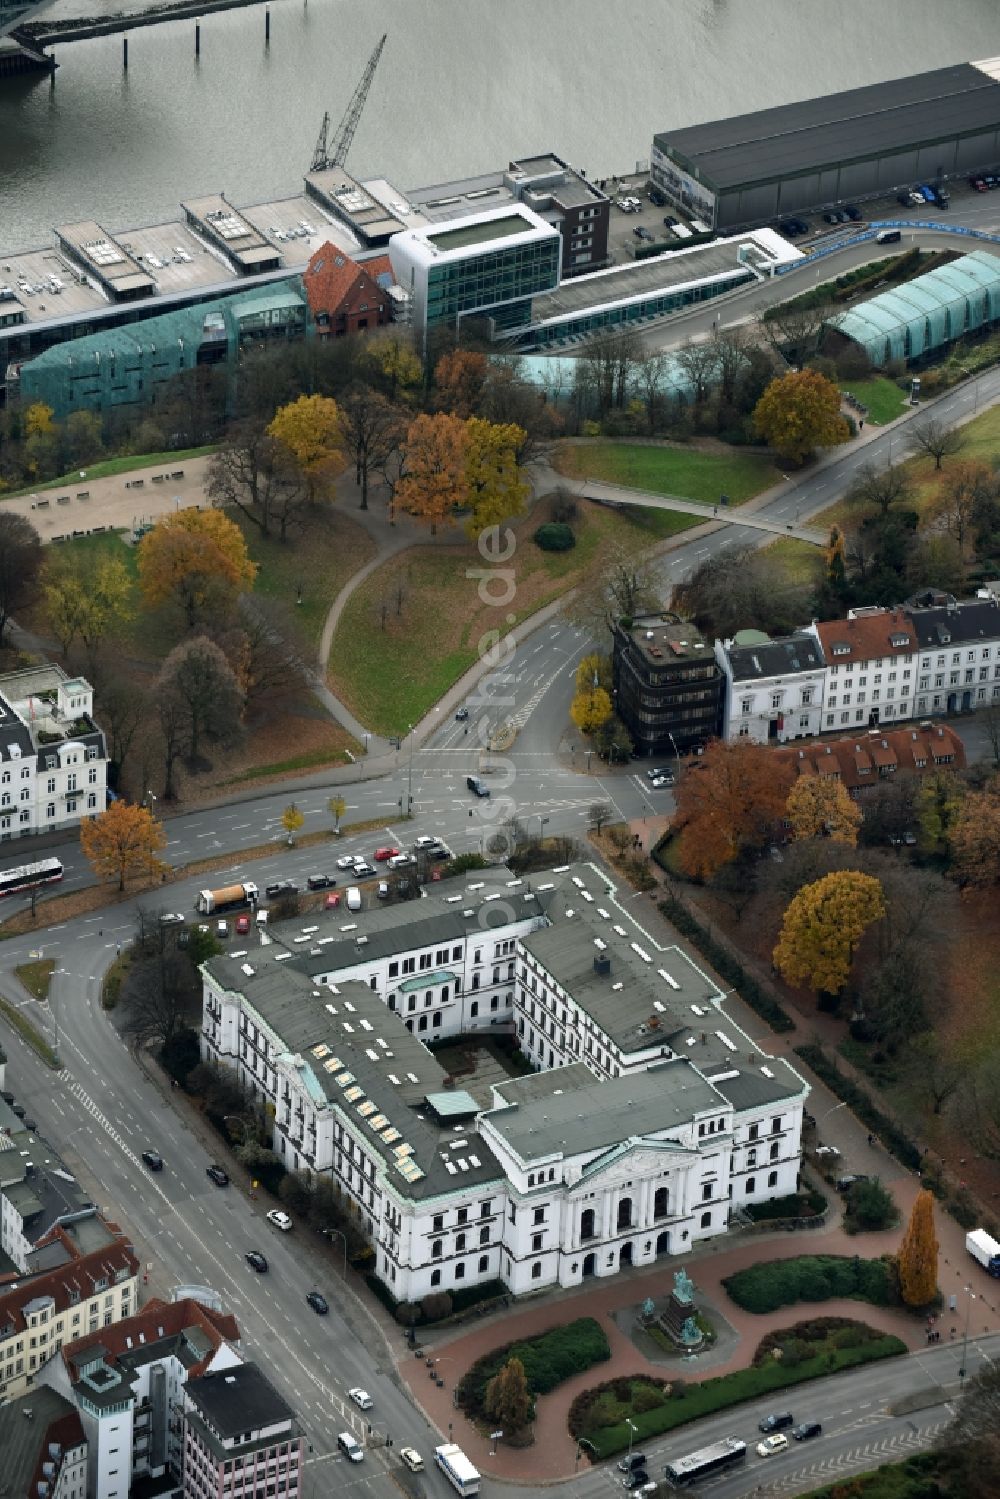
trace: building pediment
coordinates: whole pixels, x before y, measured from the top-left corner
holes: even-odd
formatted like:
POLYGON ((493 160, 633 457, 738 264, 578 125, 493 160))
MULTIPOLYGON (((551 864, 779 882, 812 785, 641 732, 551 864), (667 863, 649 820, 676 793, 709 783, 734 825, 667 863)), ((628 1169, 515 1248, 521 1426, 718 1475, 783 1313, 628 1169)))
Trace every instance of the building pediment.
POLYGON ((602 1187, 613 1187, 617 1184, 657 1176, 672 1166, 684 1166, 699 1159, 698 1150, 675 1141, 659 1141, 633 1137, 596 1157, 583 1168, 578 1184, 592 1185, 599 1177, 602 1187))

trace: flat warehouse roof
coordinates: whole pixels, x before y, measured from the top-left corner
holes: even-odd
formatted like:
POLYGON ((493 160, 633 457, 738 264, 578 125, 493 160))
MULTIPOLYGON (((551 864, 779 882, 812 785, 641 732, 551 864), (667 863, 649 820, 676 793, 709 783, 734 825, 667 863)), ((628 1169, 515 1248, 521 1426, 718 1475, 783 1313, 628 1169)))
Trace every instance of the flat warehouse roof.
POLYGON ((427 241, 437 249, 445 252, 474 246, 521 234, 535 229, 536 225, 519 213, 513 213, 507 216, 461 225, 455 228, 426 234, 427 241))
POLYGON ((727 119, 656 134, 654 144, 661 151, 694 171, 707 185, 720 190, 804 173, 851 159, 870 158, 1000 127, 1000 84, 974 64, 960 65, 727 119))
POLYGON ((737 258, 735 240, 707 244, 694 250, 667 253, 624 267, 619 267, 563 282, 557 290, 534 296, 532 303, 532 326, 555 318, 656 293, 730 273, 744 275, 746 268, 737 258))

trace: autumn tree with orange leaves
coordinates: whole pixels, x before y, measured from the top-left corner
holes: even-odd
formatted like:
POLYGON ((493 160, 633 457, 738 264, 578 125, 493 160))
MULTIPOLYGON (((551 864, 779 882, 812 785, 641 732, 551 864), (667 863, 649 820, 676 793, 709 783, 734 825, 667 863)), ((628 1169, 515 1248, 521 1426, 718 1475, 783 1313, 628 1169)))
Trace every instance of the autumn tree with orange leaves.
POLYGON ((395 502, 401 509, 430 524, 431 533, 435 535, 438 525, 450 515, 454 508, 465 504, 468 497, 466 470, 468 439, 467 425, 462 419, 447 413, 434 415, 420 414, 410 425, 406 434, 401 475, 395 486, 395 502))
POLYGON ((967 793, 946 836, 951 860, 951 873, 961 886, 984 887, 1000 883, 1000 776, 993 776, 981 791, 967 793))
POLYGON ((193 629, 206 610, 252 587, 257 570, 248 553, 242 532, 222 511, 187 508, 164 517, 143 537, 138 550, 139 583, 146 603, 154 606, 174 601, 182 607, 188 627, 193 629))
POLYGON ((862 819, 861 811, 840 781, 831 776, 802 775, 793 786, 786 801, 786 819, 790 823, 793 839, 826 837, 836 842, 855 846, 862 819))
POLYGON ((768 748, 744 741, 728 742, 716 739, 682 779, 678 789, 676 826, 680 828, 678 855, 681 867, 690 875, 709 879, 724 865, 732 862, 745 852, 762 848, 770 839, 774 825, 782 818, 793 775, 789 767, 776 763, 768 748))
POLYGON ((80 840, 82 851, 100 880, 117 880, 118 891, 124 891, 128 879, 141 876, 149 880, 168 869, 158 856, 167 843, 163 826, 147 808, 118 799, 103 812, 84 820, 80 826, 80 840))
POLYGON ((847 442, 851 430, 840 412, 840 393, 833 383, 815 370, 803 369, 774 380, 768 385, 754 409, 752 419, 755 430, 782 459, 800 464, 818 447, 827 447, 847 442))
POLYGON ((489 362, 484 354, 473 350, 457 348, 442 355, 434 369, 435 400, 440 409, 465 420, 479 412, 489 371, 489 362))

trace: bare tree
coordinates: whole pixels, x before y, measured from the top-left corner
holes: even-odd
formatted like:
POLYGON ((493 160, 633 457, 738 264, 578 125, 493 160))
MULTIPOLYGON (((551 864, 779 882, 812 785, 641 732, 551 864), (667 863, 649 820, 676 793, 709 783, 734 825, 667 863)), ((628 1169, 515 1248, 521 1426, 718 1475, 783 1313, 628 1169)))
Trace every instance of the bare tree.
POLYGON ((235 675, 248 707, 267 699, 276 699, 294 693, 301 685, 308 671, 308 664, 293 639, 293 624, 288 607, 279 600, 263 595, 244 595, 240 600, 240 624, 218 637, 218 641, 235 675))
POLYGON ((809 590, 806 585, 789 579, 785 571, 763 550, 748 544, 708 557, 686 581, 674 586, 672 604, 675 609, 702 629, 721 638, 731 637, 738 629, 752 627, 769 633, 790 629, 808 616, 809 590))
POLYGON ((829 305, 809 308, 789 303, 770 309, 757 322, 763 336, 777 354, 793 353, 798 363, 802 365, 815 355, 821 343, 825 321, 834 309, 829 305))
POLYGON ((579 361, 581 373, 596 397, 599 411, 602 417, 614 406, 623 407, 626 401, 630 376, 640 350, 639 340, 633 330, 607 330, 598 334, 585 345, 579 361))
POLYGON ((143 690, 123 677, 112 677, 103 685, 99 695, 98 717, 107 734, 109 755, 112 762, 120 768, 125 760, 139 729, 150 710, 149 698, 143 690))
POLYGON ((678 349, 675 358, 690 382, 695 404, 702 405, 706 401, 710 387, 715 383, 719 374, 719 350, 715 339, 711 338, 698 342, 687 342, 678 349))
POLYGON ((179 707, 187 757, 193 763, 197 762, 203 739, 229 740, 238 732, 243 703, 243 694, 222 650, 212 641, 203 636, 181 643, 166 658, 157 681, 156 690, 159 700, 171 700, 179 707))
POLYGON ((858 504, 876 508, 884 517, 893 505, 911 498, 913 491, 912 482, 906 470, 900 465, 891 465, 883 469, 867 463, 859 470, 858 479, 850 494, 850 498, 858 504))
POLYGON ((234 429, 229 439, 213 456, 209 464, 207 492, 217 506, 234 506, 268 537, 277 528, 281 542, 286 540, 289 526, 300 523, 309 499, 307 487, 284 451, 259 424, 246 420, 234 429))
POLYGON ((619 544, 612 547, 601 563, 586 574, 569 609, 570 616, 582 626, 597 632, 612 632, 618 620, 662 608, 654 559, 637 549, 631 549, 619 544))
POLYGON ((725 406, 731 406, 734 402, 737 384, 742 373, 749 363, 751 340, 748 330, 743 326, 738 325, 727 329, 717 329, 712 340, 716 363, 716 374, 719 382, 721 403, 725 406))
POLYGON ((124 1029, 142 1044, 155 1041, 162 1045, 170 1041, 179 1029, 196 1015, 199 990, 196 973, 185 955, 164 942, 158 955, 131 967, 122 987, 121 999, 126 1018, 124 1029))
POLYGON ((964 436, 961 431, 931 416, 925 418, 911 429, 912 440, 919 451, 935 459, 935 470, 941 470, 943 458, 957 453, 963 445, 964 436))
POLYGON ((667 356, 663 350, 641 350, 636 359, 633 377, 635 389, 639 394, 645 407, 648 434, 653 435, 657 429, 659 412, 663 401, 662 382, 667 366, 667 356))
POLYGON ((982 508, 996 499, 1000 486, 999 478, 987 465, 978 462, 962 461, 950 467, 941 484, 941 502, 938 512, 950 533, 964 550, 966 540, 982 508))
POLYGON ((588 825, 596 832, 600 834, 603 827, 613 815, 613 810, 609 802, 594 802, 588 810, 588 825))
POLYGON ((360 509, 368 509, 369 484, 372 473, 379 471, 393 449, 401 443, 405 428, 405 419, 398 407, 369 385, 355 380, 339 399, 345 419, 347 445, 355 466, 356 482, 361 492, 360 509))
POLYGON ((1 645, 12 613, 35 595, 34 582, 41 563, 41 542, 38 532, 28 520, 10 510, 0 511, 0 643, 1 645))

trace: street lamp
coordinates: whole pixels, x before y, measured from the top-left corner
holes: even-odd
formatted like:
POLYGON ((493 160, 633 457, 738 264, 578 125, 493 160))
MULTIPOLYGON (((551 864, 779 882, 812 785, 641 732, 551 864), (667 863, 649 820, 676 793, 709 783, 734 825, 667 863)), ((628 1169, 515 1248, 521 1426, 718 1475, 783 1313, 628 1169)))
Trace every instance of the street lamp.
POLYGON ((634 1437, 637 1429, 631 1419, 626 1418, 626 1423, 630 1429, 630 1433, 627 1459, 630 1464, 633 1447, 634 1437))
POLYGON ((408 726, 409 749, 408 754, 408 774, 407 797, 407 815, 412 816, 412 779, 413 757, 413 726, 411 722, 408 726))
POLYGON ((967 1299, 967 1303, 964 1327, 961 1362, 959 1370, 959 1379, 964 1381, 967 1371, 967 1348, 971 1308, 972 1302, 977 1298, 967 1285, 964 1289, 967 1299))
POLYGON ((58 1002, 58 986, 54 980, 68 975, 68 971, 60 968, 53 971, 52 977, 53 981, 50 987, 50 995, 53 1023, 53 1054, 55 1061, 59 1062, 59 1025, 58 1002))
POLYGON ((674 752, 678 770, 678 773, 680 771, 681 759, 675 739, 672 733, 668 729, 667 735, 674 752))
POLYGON ((343 1242, 344 1257, 343 1266, 343 1277, 346 1281, 347 1261, 347 1243, 346 1236, 342 1231, 327 1228, 325 1231, 327 1238, 339 1237, 343 1242))

